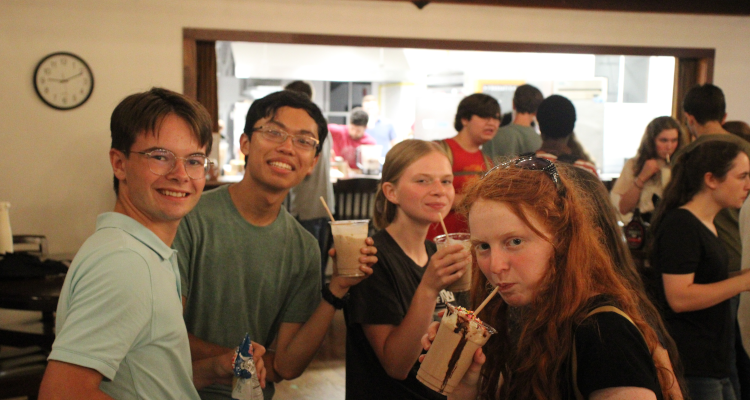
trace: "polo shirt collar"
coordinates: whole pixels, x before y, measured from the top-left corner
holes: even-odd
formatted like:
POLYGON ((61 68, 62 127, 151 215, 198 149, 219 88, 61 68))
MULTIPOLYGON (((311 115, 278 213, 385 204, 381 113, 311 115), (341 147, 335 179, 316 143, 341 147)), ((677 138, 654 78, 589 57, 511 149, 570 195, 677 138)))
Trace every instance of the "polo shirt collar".
POLYGON ((134 219, 126 215, 116 212, 108 212, 100 214, 97 218, 96 230, 111 228, 121 229, 151 249, 160 256, 163 260, 170 259, 176 251, 168 246, 153 232, 134 219))

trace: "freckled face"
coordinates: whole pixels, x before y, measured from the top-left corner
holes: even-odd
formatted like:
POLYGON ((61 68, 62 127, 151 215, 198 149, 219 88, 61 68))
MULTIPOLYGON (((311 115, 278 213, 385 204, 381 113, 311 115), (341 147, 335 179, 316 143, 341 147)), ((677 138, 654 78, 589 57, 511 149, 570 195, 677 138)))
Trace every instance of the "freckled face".
MULTIPOLYGON (((481 199, 472 204, 469 214, 469 226, 479 268, 485 275, 489 282, 500 287, 498 292, 506 303, 512 306, 522 306, 530 304, 537 292, 539 283, 547 272, 555 249, 545 238, 540 237, 513 212, 507 203, 481 199)), ((527 212, 526 216, 537 229, 550 239, 550 234, 533 214, 527 212)))
POLYGON ((424 156, 414 162, 405 169, 402 175, 395 184, 389 183, 384 184, 384 193, 391 202, 398 205, 396 219, 403 218, 409 218, 428 225, 440 221, 439 212, 444 216, 448 214, 454 200, 455 192, 453 185, 453 177, 451 164, 445 155, 435 151, 424 156))

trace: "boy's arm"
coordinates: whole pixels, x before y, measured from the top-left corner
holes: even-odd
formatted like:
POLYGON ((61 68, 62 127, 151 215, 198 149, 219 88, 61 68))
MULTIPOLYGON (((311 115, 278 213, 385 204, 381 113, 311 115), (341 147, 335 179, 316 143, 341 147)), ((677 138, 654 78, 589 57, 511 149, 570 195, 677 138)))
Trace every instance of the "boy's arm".
POLYGON ((95 370, 73 364, 52 360, 50 360, 47 367, 40 387, 39 400, 64 399, 74 399, 113 400, 107 395, 98 388, 103 378, 102 374, 95 370))

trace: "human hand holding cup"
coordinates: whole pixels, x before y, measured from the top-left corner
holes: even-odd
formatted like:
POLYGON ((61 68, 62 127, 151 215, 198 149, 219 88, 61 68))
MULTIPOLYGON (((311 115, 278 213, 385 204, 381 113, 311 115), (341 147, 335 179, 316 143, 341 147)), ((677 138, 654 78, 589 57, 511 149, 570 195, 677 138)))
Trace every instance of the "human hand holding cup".
MULTIPOLYGON (((470 239, 471 237, 469 233, 448 233, 450 234, 435 236, 434 241, 438 250, 457 244, 463 246, 465 251, 470 252, 471 246, 470 239)), ((446 289, 453 292, 461 292, 471 290, 472 272, 471 263, 466 268, 463 275, 457 280, 448 286, 446 289)))

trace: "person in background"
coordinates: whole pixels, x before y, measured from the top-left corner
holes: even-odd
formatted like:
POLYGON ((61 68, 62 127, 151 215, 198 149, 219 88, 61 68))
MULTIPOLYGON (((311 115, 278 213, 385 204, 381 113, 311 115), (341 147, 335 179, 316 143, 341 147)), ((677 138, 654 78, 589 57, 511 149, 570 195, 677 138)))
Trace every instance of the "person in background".
POLYGON ((522 156, 499 165, 469 187, 459 210, 468 216, 477 267, 482 273, 476 275, 473 285, 475 308, 493 287, 499 288, 498 296, 493 297, 477 317, 497 330, 484 347, 475 351, 473 364, 450 398, 455 399, 620 399, 667 399, 674 378, 657 372, 666 367, 650 353, 658 346, 658 337, 641 310, 635 289, 616 272, 613 261, 592 218, 596 210, 589 199, 567 175, 565 168, 558 173, 553 162, 533 156, 522 156), (607 311, 601 310, 602 305, 612 307, 607 311))
POLYGON ((392 124, 384 120, 381 116, 379 103, 377 97, 370 95, 363 96, 362 107, 368 115, 368 126, 365 132, 375 140, 376 144, 383 146, 382 157, 385 157, 390 148, 397 143, 397 137, 396 132, 392 124))
POLYGON ((536 151, 536 156, 555 162, 565 162, 587 170, 598 177, 596 166, 591 162, 574 153, 570 145, 570 139, 574 129, 576 120, 576 111, 572 101, 560 95, 551 95, 542 101, 537 111, 537 120, 541 131, 542 143, 540 149, 536 151))
MULTIPOLYGON (((449 156, 454 177, 453 184, 456 193, 454 205, 458 204, 463 197, 463 187, 468 183, 478 178, 493 165, 491 160, 481 152, 481 146, 493 138, 497 131, 501 113, 500 106, 496 99, 486 94, 476 93, 463 98, 458 106, 454 121, 454 127, 458 133, 455 137, 443 140, 438 142, 449 156)), ((452 210, 444 217, 445 225, 449 233, 455 233, 468 232, 468 227, 465 219, 457 214, 452 210)), ((433 240, 436 236, 444 234, 441 224, 432 224, 427 234, 427 240, 433 240)))
POLYGON ((526 84, 518 87, 514 93, 513 102, 513 108, 515 115, 512 124, 501 127, 493 139, 487 142, 482 146, 482 150, 491 160, 496 161, 502 157, 528 153, 537 151, 542 146, 542 139, 533 126, 538 108, 544 98, 540 90, 531 85, 526 84))
MULTIPOLYGON (((750 400, 750 358, 747 351, 750 350, 750 295, 746 294, 742 294, 738 305, 735 347, 736 353, 738 378, 740 389, 740 396, 742 400, 750 400)), ((742 244, 741 270, 750 269, 750 202, 745 201, 740 211, 739 218, 740 233, 742 244)), ((726 130, 750 142, 750 125, 743 121, 727 121, 721 126, 726 130)))
MULTIPOLYGON (((750 143, 739 137, 731 134, 722 127, 727 118, 725 96, 720 88, 711 84, 706 84, 692 87, 685 96, 682 104, 688 132, 696 139, 676 153, 675 160, 683 154, 688 152, 705 142, 717 140, 731 142, 738 146, 750 157, 750 143)), ((739 208, 728 207, 720 211, 713 222, 719 237, 729 257, 729 274, 735 273, 741 269, 742 243, 739 230, 739 208)), ((732 367, 732 383, 735 389, 735 393, 741 392, 738 375, 733 362, 732 367)), ((735 297, 730 302, 732 319, 735 319, 739 303, 739 297, 735 297)), ((731 360, 735 358, 732 348, 731 360)))
POLYGON ((743 121, 726 121, 722 126, 725 130, 731 133, 740 137, 749 142, 750 142, 750 125, 743 121))
MULTIPOLYGON (((111 146, 109 157, 113 171, 116 200, 114 211, 98 215, 96 232, 85 242, 72 262, 61 291, 56 320, 56 336, 39 393, 39 399, 165 399, 170 398, 199 399, 196 388, 217 382, 231 383, 233 353, 230 349, 191 364, 190 349, 180 301, 180 279, 176 252, 170 248, 181 219, 196 205, 202 193, 209 164, 207 160, 212 144, 211 121, 207 111, 199 103, 180 94, 162 88, 153 88, 146 92, 130 95, 118 104, 111 116, 111 146)), ((264 377, 263 347, 253 343, 259 377, 264 377)))
MULTIPOLYGON (((289 190, 289 211, 300 223, 306 229, 317 239, 321 254, 321 278, 324 282, 328 256, 330 231, 329 218, 327 212, 319 199, 323 197, 331 210, 335 210, 335 198, 330 175, 331 165, 331 139, 329 135, 322 141, 320 154, 311 174, 307 176, 296 186, 289 190)), ((298 80, 285 85, 285 90, 297 91, 306 95, 313 100, 313 88, 308 82, 298 80)))
POLYGON ((620 218, 626 225, 630 220, 634 209, 638 207, 645 221, 650 221, 651 214, 656 205, 653 200, 661 198, 664 189, 670 177, 670 161, 675 152, 686 144, 686 138, 679 123, 671 117, 663 116, 654 119, 648 124, 642 137, 641 142, 635 157, 626 161, 619 177, 615 182, 610 194, 611 200, 620 214, 620 218))
POLYGON ((561 169, 571 178, 580 189, 582 194, 588 195, 594 208, 593 214, 595 226, 601 233, 600 238, 610 253, 616 273, 626 280, 633 289, 640 309, 646 322, 654 329, 659 339, 660 344, 652 354, 652 358, 661 357, 660 361, 667 369, 658 373, 669 372, 672 376, 666 376, 664 380, 673 382, 669 391, 671 400, 682 399, 686 390, 682 372, 682 368, 676 344, 668 332, 659 312, 652 302, 651 297, 653 291, 647 291, 644 278, 645 271, 639 270, 626 243, 622 229, 618 223, 619 215, 611 202, 607 189, 599 178, 583 169, 564 165, 556 165, 561 169))
POLYGON ((436 299, 451 300, 452 294, 443 289, 460 278, 471 265, 471 256, 459 244, 437 251, 434 243, 424 240, 430 224, 439 222, 439 213, 448 213, 454 197, 450 161, 437 143, 418 140, 405 140, 393 147, 387 156, 383 167, 382 184, 376 196, 374 222, 380 230, 372 237, 379 252, 378 262, 373 266, 373 276, 351 289, 351 297, 345 309, 347 324, 346 398, 354 400, 379 399, 445 399, 417 381, 418 359, 422 349, 420 340, 432 320, 436 307, 436 299))
POLYGON ((352 110, 349 116, 349 121, 347 125, 332 124, 328 124, 328 129, 330 132, 333 143, 333 148, 335 155, 340 156, 348 163, 350 168, 355 169, 359 169, 356 162, 357 152, 357 148, 361 145, 376 144, 376 142, 366 131, 369 118, 367 113, 361 107, 357 107, 352 110))
MULTIPOLYGON (((269 349, 264 358, 269 383, 298 377, 309 364, 326 335, 336 309, 349 288, 364 278, 345 278, 334 275, 329 285, 321 287, 319 246, 315 239, 281 206, 290 189, 300 183, 313 169, 327 134, 326 122, 319 108, 305 94, 284 90, 254 101, 249 110, 240 144, 247 161, 243 178, 239 183, 221 187, 206 194, 191 213, 183 219, 174 242, 178 254, 182 280, 181 289, 193 360, 224 353, 238 344, 246 333, 269 349)), ((369 266, 378 260, 369 237, 363 244, 360 270, 367 276, 373 272, 369 266)), ((232 390, 227 385, 212 385, 201 390, 202 399, 228 399, 232 390)), ((268 384, 263 392, 267 400, 273 396, 274 384, 268 384)))
POLYGON ((735 324, 729 300, 744 291, 750 290, 750 273, 729 274, 727 252, 718 238, 714 218, 720 210, 728 207, 740 208, 750 190, 750 160, 738 145, 724 141, 706 141, 683 152, 673 166, 671 179, 664 192, 664 196, 657 208, 652 222, 653 238, 651 265, 660 275, 656 286, 659 304, 666 324, 677 345, 685 367, 685 376, 690 397, 695 400, 710 399, 735 399, 735 392, 730 381, 730 367, 735 364, 733 331, 735 324))

